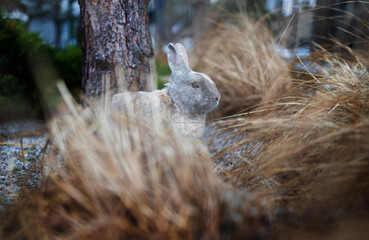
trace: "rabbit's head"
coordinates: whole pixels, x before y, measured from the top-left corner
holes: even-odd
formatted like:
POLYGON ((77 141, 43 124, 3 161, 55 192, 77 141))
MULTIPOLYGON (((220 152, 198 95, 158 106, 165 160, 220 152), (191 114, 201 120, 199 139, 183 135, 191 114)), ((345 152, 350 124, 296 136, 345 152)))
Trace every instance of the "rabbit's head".
POLYGON ((205 74, 192 71, 188 63, 188 57, 185 48, 179 43, 175 44, 169 43, 167 53, 168 63, 172 73, 166 86, 167 86, 168 95, 175 104, 179 107, 181 111, 191 115, 203 115, 213 110, 219 103, 220 95, 213 81, 205 74))

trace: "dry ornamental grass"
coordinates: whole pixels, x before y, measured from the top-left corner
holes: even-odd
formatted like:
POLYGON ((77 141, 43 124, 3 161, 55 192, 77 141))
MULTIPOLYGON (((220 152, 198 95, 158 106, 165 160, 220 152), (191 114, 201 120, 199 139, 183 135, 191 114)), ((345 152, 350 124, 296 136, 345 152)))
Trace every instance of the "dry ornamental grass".
MULTIPOLYGON (((226 181, 242 188, 246 188, 260 199, 267 200, 269 208, 274 210, 273 216, 276 220, 277 232, 284 239, 303 237, 303 232, 315 237, 319 234, 343 231, 350 232, 346 227, 356 229, 352 236, 361 236, 367 229, 347 224, 347 218, 361 226, 368 221, 369 181, 367 174, 369 167, 369 79, 367 58, 346 48, 351 57, 349 61, 321 49, 319 61, 320 70, 308 80, 295 80, 293 93, 282 98, 275 103, 260 107, 251 112, 214 123, 214 134, 210 143, 215 162, 223 164, 218 169, 226 181), (221 143, 216 139, 225 139, 221 143)), ((334 235, 318 235, 329 239, 334 235)))
POLYGON ((166 119, 160 119, 150 124, 138 120, 133 112, 125 116, 119 116, 111 113, 106 105, 95 105, 92 111, 79 113, 78 107, 67 100, 70 114, 51 122, 50 128, 64 161, 64 167, 58 169, 55 175, 51 174, 36 193, 28 194, 27 198, 18 202, 3 232, 8 239, 153 239, 201 239, 242 238, 246 236, 253 238, 261 238, 267 234, 267 220, 260 211, 258 205, 247 192, 239 193, 230 186, 226 186, 214 172, 206 145, 201 140, 182 136, 169 127, 160 123, 166 119))

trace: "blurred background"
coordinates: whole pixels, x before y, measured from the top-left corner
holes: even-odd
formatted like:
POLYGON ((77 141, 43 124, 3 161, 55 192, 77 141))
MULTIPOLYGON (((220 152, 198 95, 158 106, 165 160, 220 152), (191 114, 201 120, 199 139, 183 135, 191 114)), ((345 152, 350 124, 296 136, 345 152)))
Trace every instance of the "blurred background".
MULTIPOLYGON (((330 51, 342 51, 338 42, 355 49, 365 49, 367 44, 369 15, 366 1, 313 0, 153 0, 149 4, 150 28, 153 45, 156 56, 157 77, 160 89, 170 72, 163 51, 163 46, 170 42, 182 42, 188 50, 192 51, 191 63, 201 66, 197 56, 207 50, 207 44, 213 40, 208 38, 214 30, 220 27, 228 29, 237 22, 236 18, 244 16, 262 24, 267 27, 266 31, 270 32, 274 42, 273 48, 281 57, 289 62, 298 57, 302 58, 310 56, 313 48, 319 45, 330 51)), ((0 0, 1 9, 0 38, 1 59, 0 64, 0 120, 30 117, 37 118, 42 117, 42 107, 27 59, 41 51, 46 52, 58 75, 65 80, 68 87, 75 96, 79 96, 81 89, 81 66, 80 12, 78 0, 0 0)))

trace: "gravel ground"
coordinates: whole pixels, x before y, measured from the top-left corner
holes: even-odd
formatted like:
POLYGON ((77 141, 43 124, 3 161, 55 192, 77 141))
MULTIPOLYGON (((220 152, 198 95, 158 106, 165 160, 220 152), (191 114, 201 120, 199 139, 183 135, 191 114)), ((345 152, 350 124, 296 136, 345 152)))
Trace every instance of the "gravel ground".
POLYGON ((46 143, 47 133, 44 123, 40 121, 32 120, 24 120, 19 121, 0 123, 0 211, 4 211, 9 204, 13 203, 16 199, 24 190, 28 190, 38 185, 41 177, 40 163, 40 159, 42 159, 43 149, 46 143), (22 149, 21 142, 23 146, 22 149))

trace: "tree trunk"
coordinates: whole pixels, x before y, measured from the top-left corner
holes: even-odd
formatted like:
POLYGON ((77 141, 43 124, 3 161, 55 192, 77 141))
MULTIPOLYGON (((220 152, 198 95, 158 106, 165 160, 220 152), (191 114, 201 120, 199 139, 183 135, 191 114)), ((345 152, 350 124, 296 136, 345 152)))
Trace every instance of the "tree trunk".
POLYGON ((193 16, 192 23, 194 34, 194 42, 196 43, 200 41, 202 37, 206 36, 210 27, 210 23, 208 18, 209 16, 210 5, 210 0, 192 0, 192 6, 193 16))
POLYGON ((55 39, 54 43, 56 48, 61 48, 61 25, 60 12, 61 8, 60 3, 58 0, 54 0, 52 3, 52 10, 51 12, 53 21, 55 28, 54 39, 55 39))
MULTIPOLYGON (((79 0, 81 11, 82 33, 83 65, 83 74, 82 85, 87 96, 97 96, 102 94, 104 90, 104 86, 103 79, 105 75, 113 73, 116 66, 121 66, 124 71, 124 88, 130 91, 147 90, 152 90, 153 85, 149 77, 150 73, 150 61, 153 55, 153 52, 149 29, 148 14, 148 8, 149 0, 79 0)), ((116 91, 118 85, 117 78, 110 78, 112 91, 116 91)))
POLYGON ((344 27, 340 22, 344 20, 343 19, 345 8, 346 3, 342 3, 340 0, 317 0, 317 6, 318 8, 315 12, 314 10, 313 33, 314 36, 313 41, 318 43, 329 50, 332 50, 335 43, 333 40, 337 37, 337 31, 342 31, 337 28, 341 26, 344 27))
POLYGON ((369 14, 364 4, 360 0, 351 1, 329 0, 317 0, 318 11, 314 11, 315 15, 314 24, 314 34, 315 38, 314 41, 325 47, 328 51, 343 51, 342 44, 351 48, 358 49, 367 49, 367 41, 369 32, 368 27, 369 14), (340 44, 336 44, 338 40, 340 44))

